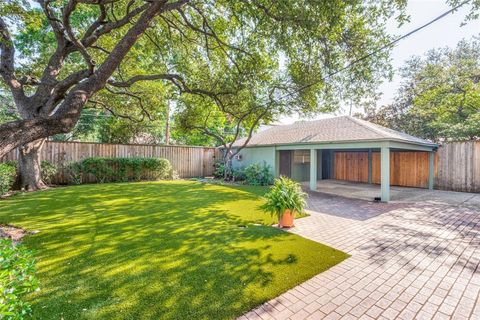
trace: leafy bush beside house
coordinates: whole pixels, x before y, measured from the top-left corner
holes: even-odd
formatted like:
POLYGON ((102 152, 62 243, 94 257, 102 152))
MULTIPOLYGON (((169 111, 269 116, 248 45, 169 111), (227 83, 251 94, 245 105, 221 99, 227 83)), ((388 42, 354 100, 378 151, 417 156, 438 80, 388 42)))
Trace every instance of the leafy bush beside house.
POLYGON ((155 158, 106 158, 94 157, 87 158, 77 162, 70 163, 67 167, 72 184, 80 184, 93 178, 96 183, 116 182, 122 182, 148 180, 161 180, 172 179, 174 172, 170 163, 167 159, 155 158))
MULTIPOLYGON (((265 162, 261 163, 255 163, 243 168, 236 169, 232 169, 231 176, 227 177, 227 179, 237 182, 242 181, 246 184, 254 186, 265 186, 273 184, 274 176, 273 172, 272 167, 265 162)), ((218 179, 224 179, 225 165, 221 162, 217 162, 215 165, 214 177, 218 179)))
POLYGON ((0 196, 3 195, 9 191, 12 187, 15 181, 16 175, 17 175, 16 164, 13 162, 9 162, 7 163, 0 163, 0 196))
MULTIPOLYGON (((214 164, 215 169, 213 174, 216 179, 223 179, 225 178, 224 173, 225 175, 225 166, 223 162, 219 161, 214 164)), ((227 180, 238 181, 236 182, 245 180, 245 177, 243 169, 233 169, 232 167, 231 175, 227 177, 227 180)))
MULTIPOLYGON (((227 180, 231 180, 235 182, 243 181, 245 185, 246 184, 256 186, 265 186, 273 184, 274 176, 271 166, 265 162, 261 163, 255 163, 243 168, 236 169, 232 169, 231 176, 227 177, 227 180)), ((215 165, 214 177, 217 179, 224 179, 225 165, 221 162, 216 162, 215 165)))
POLYGON ((14 244, 11 239, 0 239, 0 319, 23 319, 31 315, 31 306, 22 300, 23 296, 38 289, 38 282, 35 276, 35 263, 31 251, 27 250, 22 244, 14 244))
POLYGON ((223 162, 219 161, 217 161, 216 163, 215 161, 214 167, 215 169, 213 174, 215 178, 219 179, 223 179, 224 177, 225 170, 225 166, 223 162))
POLYGON ((272 171, 272 167, 264 162, 262 164, 258 163, 252 164, 248 166, 243 170, 245 178, 246 183, 250 185, 264 186, 271 185, 274 180, 274 176, 272 171))

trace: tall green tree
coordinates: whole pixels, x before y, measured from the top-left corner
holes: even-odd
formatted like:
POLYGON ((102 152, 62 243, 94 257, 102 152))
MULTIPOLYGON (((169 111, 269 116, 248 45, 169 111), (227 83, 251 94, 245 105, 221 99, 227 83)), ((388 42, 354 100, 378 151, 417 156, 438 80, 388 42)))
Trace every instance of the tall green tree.
POLYGON ((376 123, 434 141, 449 140, 471 140, 480 138, 480 38, 475 38, 469 41, 463 40, 454 48, 446 48, 431 50, 423 56, 412 57, 400 71, 403 79, 393 104, 383 107, 378 110, 374 109, 367 110, 366 118, 376 123))

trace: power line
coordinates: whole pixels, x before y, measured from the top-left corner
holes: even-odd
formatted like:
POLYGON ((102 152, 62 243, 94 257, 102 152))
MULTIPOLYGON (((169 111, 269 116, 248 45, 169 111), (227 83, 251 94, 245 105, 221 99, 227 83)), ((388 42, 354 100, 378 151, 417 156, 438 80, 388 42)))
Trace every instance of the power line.
POLYGON ((464 5, 471 1, 467 0, 454 7, 433 19, 426 23, 399 37, 379 48, 355 60, 348 64, 344 67, 334 72, 329 74, 324 78, 305 85, 297 90, 293 92, 287 94, 280 98, 281 99, 287 98, 295 93, 298 93, 308 88, 328 79, 333 76, 348 69, 354 65, 373 56, 382 51, 394 45, 404 39, 440 20, 449 14, 452 13, 464 5))

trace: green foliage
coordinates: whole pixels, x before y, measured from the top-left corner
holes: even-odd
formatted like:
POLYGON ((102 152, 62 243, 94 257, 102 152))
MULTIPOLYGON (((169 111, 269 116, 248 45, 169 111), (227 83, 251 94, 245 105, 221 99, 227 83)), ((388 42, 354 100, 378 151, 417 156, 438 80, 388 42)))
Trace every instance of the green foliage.
POLYGON ((8 192, 11 188, 15 180, 16 174, 17 174, 16 167, 15 163, 11 162, 9 163, 0 163, 0 196, 8 192))
POLYGON ((57 174, 57 167, 53 164, 48 161, 44 160, 43 160, 40 167, 41 171, 41 176, 42 180, 45 184, 50 185, 52 182, 53 177, 57 174))
POLYGON ((258 163, 255 163, 248 166, 243 170, 244 177, 247 184, 252 185, 266 186, 272 184, 274 180, 274 176, 272 171, 272 167, 264 162, 262 164, 258 163))
POLYGON ((87 108, 83 109, 80 117, 76 125, 72 131, 68 133, 64 134, 58 134, 53 136, 51 140, 60 141, 79 141, 98 142, 102 142, 100 138, 100 133, 102 129, 106 124, 106 113, 95 109, 87 108))
POLYGON ((0 84, 0 124, 1 124, 12 121, 18 120, 18 116, 13 106, 13 100, 10 95, 6 92, 4 90, 0 84))
POLYGON ((480 37, 469 41, 464 40, 458 43, 457 48, 446 48, 431 50, 421 57, 412 57, 401 70, 403 82, 397 93, 396 102, 391 105, 385 106, 377 110, 373 109, 367 110, 366 119, 391 128, 424 138, 436 141, 449 140, 471 140, 480 139, 480 37))
POLYGON ((270 188, 269 192, 264 196, 266 203, 260 207, 265 211, 269 212, 272 216, 276 216, 280 220, 286 209, 300 213, 302 213, 305 207, 306 203, 305 199, 306 195, 302 190, 299 183, 287 177, 281 177, 276 179, 275 180, 274 185, 270 188))
POLYGON ((82 160, 78 162, 70 163, 67 167, 70 173, 70 179, 73 184, 81 184, 87 179, 89 175, 93 176, 96 182, 100 183, 113 182, 142 181, 140 180, 160 180, 171 179, 173 176, 173 169, 170 163, 167 159, 155 158, 112 158, 91 157, 82 160))
POLYGON ((240 169, 233 169, 232 172, 232 180, 235 181, 244 181, 246 177, 245 178, 245 174, 244 170, 240 169))
MULTIPOLYGON (((229 173, 226 178, 225 176, 225 172, 226 168, 224 163, 218 160, 215 164, 214 176, 216 179, 229 180, 237 182, 243 181, 246 179, 245 172, 243 169, 235 169, 231 168, 229 173)), ((259 184, 250 184, 253 185, 261 185, 259 184)))
MULTIPOLYGON (((89 99, 88 108, 103 109, 95 118, 111 115, 122 120, 100 122, 100 129, 95 121, 84 121, 83 115, 74 133, 55 137, 65 139, 78 138, 114 142, 129 142, 140 135, 153 139, 163 139, 164 122, 169 115, 167 101, 171 101, 176 114, 172 137, 180 143, 208 145, 223 145, 249 133, 263 123, 270 123, 283 115, 317 113, 338 108, 345 99, 360 103, 374 96, 375 89, 383 77, 390 76, 388 50, 380 50, 378 54, 358 62, 359 57, 381 48, 391 39, 385 31, 385 22, 395 16, 402 22, 406 0, 350 1, 337 0, 325 1, 278 1, 274 0, 250 1, 229 0, 188 2, 179 10, 160 13, 161 17, 152 23, 146 35, 139 38, 110 79, 114 81, 126 80, 136 76, 160 74, 173 76, 155 81, 138 81, 130 87, 119 88, 109 84, 89 99), (340 73, 332 74, 347 65, 352 66, 340 73)), ((46 63, 56 51, 56 36, 41 8, 23 0, 10 0, 0 8, 11 27, 19 59, 18 78, 27 75, 41 80, 46 63)), ((69 16, 69 25, 80 40, 99 18, 103 25, 113 25, 125 15, 142 5, 142 1, 112 1, 101 19, 99 5, 88 1, 79 4, 69 16)), ((99 67, 103 64, 130 24, 121 29, 116 29, 95 39, 94 44, 85 49, 99 67)), ((87 66, 77 51, 63 60, 63 68, 59 73, 58 81, 87 66)), ((60 16, 61 1, 50 1, 54 16, 60 16)))
POLYGON ((31 251, 27 250, 22 244, 14 244, 11 239, 0 239, 0 319, 17 320, 23 319, 31 315, 31 306, 22 300, 23 296, 28 293, 35 291, 38 287, 38 282, 35 276, 35 262, 31 251))
POLYGON ((225 170, 225 165, 223 162, 219 161, 216 161, 214 165, 214 174, 213 172, 214 177, 218 179, 222 179, 224 178, 225 170))
MULTIPOLYGON (((13 161, 5 163, 0 163, 0 195, 4 194, 10 190, 17 176, 17 163, 13 161)), ((48 161, 43 160, 40 167, 42 180, 47 184, 51 184, 53 178, 57 172, 57 167, 48 161)))

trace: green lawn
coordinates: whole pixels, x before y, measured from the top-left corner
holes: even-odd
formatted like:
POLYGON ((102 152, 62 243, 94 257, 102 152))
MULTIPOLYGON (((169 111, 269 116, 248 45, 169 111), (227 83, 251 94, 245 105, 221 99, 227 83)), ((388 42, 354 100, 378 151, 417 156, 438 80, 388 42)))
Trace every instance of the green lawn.
POLYGON ((166 182, 86 185, 54 189, 30 194, 22 194, 0 201, 0 223, 9 223, 40 232, 27 238, 23 241, 36 252, 39 279, 42 289, 27 298, 33 305, 35 319, 231 319, 338 263, 347 257, 345 253, 269 226, 275 220, 258 209, 261 202, 259 197, 266 189, 259 187, 234 187, 204 184, 191 181, 166 182))

